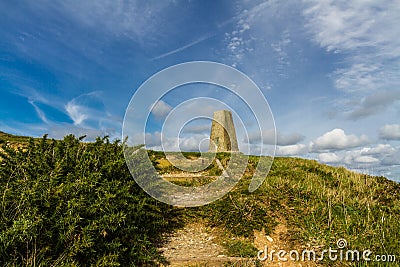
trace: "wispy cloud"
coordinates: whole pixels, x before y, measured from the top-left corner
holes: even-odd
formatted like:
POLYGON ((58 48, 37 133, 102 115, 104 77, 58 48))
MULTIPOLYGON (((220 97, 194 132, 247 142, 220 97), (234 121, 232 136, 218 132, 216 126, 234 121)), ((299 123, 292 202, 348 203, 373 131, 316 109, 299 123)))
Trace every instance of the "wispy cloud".
MULTIPOLYGON (((157 18, 161 17, 167 7, 174 4, 170 1, 157 2, 147 1, 144 3, 140 1, 108 0, 101 0, 93 2, 83 2, 75 0, 61 3, 62 9, 70 18, 86 27, 99 29, 111 35, 118 36, 125 36, 137 41, 142 42, 151 37, 157 30, 161 22, 157 18)), ((52 8, 58 9, 54 5, 52 8)))
POLYGON ((400 62, 400 39, 392 37, 400 35, 400 29, 397 25, 400 6, 396 1, 317 1, 305 1, 307 7, 303 13, 307 21, 306 27, 312 35, 315 42, 329 52, 340 53, 345 56, 344 66, 337 69, 333 76, 337 88, 347 92, 363 92, 400 85, 400 79, 398 73, 400 62))
POLYGON ((49 122, 44 112, 37 106, 33 100, 29 100, 28 102, 33 106, 38 116, 44 123, 48 124, 49 122))
POLYGON ((156 60, 178 53, 187 49, 204 41, 214 36, 216 34, 210 34, 203 36, 187 44, 173 50, 162 54, 155 57, 150 60, 156 60))
POLYGON ((73 120, 74 125, 80 125, 89 117, 84 107, 77 104, 76 104, 74 100, 72 100, 68 102, 65 107, 66 111, 71 119, 73 120))

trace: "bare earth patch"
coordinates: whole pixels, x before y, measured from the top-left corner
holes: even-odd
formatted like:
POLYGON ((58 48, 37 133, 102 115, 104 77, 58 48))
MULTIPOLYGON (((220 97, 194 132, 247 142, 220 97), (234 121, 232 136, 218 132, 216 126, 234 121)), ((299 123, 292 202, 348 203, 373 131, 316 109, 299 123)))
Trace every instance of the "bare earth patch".
POLYGON ((294 249, 300 250, 298 247, 294 248, 289 246, 287 242, 288 234, 288 229, 286 225, 284 220, 281 220, 281 223, 275 227, 274 232, 270 235, 266 235, 264 231, 255 231, 254 236, 254 245, 257 249, 265 251, 267 246, 269 254, 272 250, 276 251, 272 260, 269 256, 267 260, 262 262, 264 266, 270 266, 275 267, 279 266, 288 267, 313 266, 320 266, 312 261, 299 262, 297 261, 291 261, 287 254, 285 257, 289 261, 279 261, 278 259, 277 252, 280 250, 284 250, 288 252, 294 249))
POLYGON ((229 257, 225 255, 225 250, 217 241, 219 233, 218 229, 207 227, 201 223, 187 224, 183 229, 177 230, 172 236, 168 237, 168 242, 160 249, 170 264, 169 266, 246 266, 244 265, 236 265, 236 263, 243 262, 245 259, 233 257, 229 257))
MULTIPOLYGON (((199 222, 186 225, 183 229, 180 229, 167 238, 166 244, 160 249, 170 264, 166 266, 208 266, 212 267, 225 266, 256 266, 253 259, 247 259, 236 257, 228 257, 224 248, 219 244, 221 232, 221 230, 205 226, 202 222, 199 222)), ((261 250, 268 246, 268 251, 274 250, 278 251, 282 249, 289 251, 294 248, 289 248, 286 242, 288 228, 282 223, 277 226, 272 234, 268 236, 264 231, 255 231, 254 236, 254 245, 257 249, 261 250)), ((289 260, 285 262, 279 261, 276 255, 273 261, 269 259, 263 262, 261 266, 270 266, 274 267, 279 266, 288 267, 311 266, 319 266, 313 262, 294 262, 289 260)))

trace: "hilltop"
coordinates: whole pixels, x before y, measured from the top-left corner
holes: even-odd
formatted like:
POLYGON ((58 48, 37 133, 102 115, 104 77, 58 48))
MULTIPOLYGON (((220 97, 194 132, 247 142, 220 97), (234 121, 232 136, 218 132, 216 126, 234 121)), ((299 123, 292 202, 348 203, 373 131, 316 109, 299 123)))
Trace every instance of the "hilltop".
MULTIPOLYGON (((95 142, 82 144, 78 138, 67 136, 62 140, 35 139, 33 143, 27 138, 18 137, 24 144, 24 149, 17 151, 3 141, 0 169, 1 214, 0 227, 0 261, 1 265, 106 266, 150 265, 197 266, 257 266, 264 264, 256 259, 257 251, 267 246, 272 250, 313 250, 319 253, 330 247, 337 248, 338 239, 346 239, 348 249, 363 251, 368 249, 372 251, 371 257, 379 254, 400 256, 400 185, 383 177, 376 177, 349 171, 344 168, 327 166, 312 160, 279 157, 274 160, 271 170, 263 184, 252 194, 247 189, 259 157, 251 156, 244 176, 231 192, 222 198, 208 205, 194 208, 176 208, 154 200, 136 185, 126 167, 120 142, 111 142, 106 138, 98 138, 95 142)), ((187 186, 196 186, 210 181, 221 172, 215 162, 198 177, 187 179, 169 164, 162 152, 148 151, 151 160, 160 173, 171 174, 172 182, 187 186)), ((350 265, 372 266, 378 263, 331 261, 326 257, 321 262, 298 262, 302 264, 337 266, 350 265)), ((229 161, 229 153, 220 153, 216 155, 224 167, 229 161)), ((1 139, 5 141, 17 141, 12 135, 2 134, 1 139)), ((185 157, 195 160, 200 154, 184 153, 185 157)), ((298 263, 289 261, 285 266, 298 263)), ((273 261, 277 264, 276 253, 273 261)))
POLYGON ((1 131, 0 132, 0 142, 3 141, 7 141, 11 143, 25 143, 29 141, 30 137, 24 136, 13 135, 11 134, 5 133, 1 131))

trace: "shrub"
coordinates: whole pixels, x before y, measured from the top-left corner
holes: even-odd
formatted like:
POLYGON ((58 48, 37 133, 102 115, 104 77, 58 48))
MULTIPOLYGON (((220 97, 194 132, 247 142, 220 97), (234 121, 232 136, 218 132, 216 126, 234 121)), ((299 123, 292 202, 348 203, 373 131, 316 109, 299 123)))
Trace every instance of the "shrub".
POLYGON ((24 148, 14 149, 3 144, 0 156, 0 265, 5 266, 19 265, 117 266, 155 265, 164 260, 157 249, 163 234, 177 226, 177 210, 150 197, 137 186, 126 167, 121 143, 117 141, 110 143, 107 137, 98 139, 93 143, 81 143, 80 140, 70 135, 59 141, 49 140, 45 136, 39 141, 30 140, 24 148))

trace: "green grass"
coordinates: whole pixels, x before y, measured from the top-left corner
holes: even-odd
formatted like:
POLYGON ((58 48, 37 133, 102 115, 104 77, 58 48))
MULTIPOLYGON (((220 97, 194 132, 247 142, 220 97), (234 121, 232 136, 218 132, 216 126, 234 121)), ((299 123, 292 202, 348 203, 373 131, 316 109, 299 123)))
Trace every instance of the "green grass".
POLYGON ((253 244, 248 241, 236 240, 231 240, 227 242, 226 241, 225 245, 227 252, 229 256, 240 257, 245 257, 252 258, 257 256, 257 254, 258 250, 255 248, 253 244))
POLYGON ((6 133, 0 131, 0 144, 8 141, 9 143, 20 144, 28 143, 28 142, 30 138, 25 136, 19 136, 6 133))
MULTIPOLYGON (((209 221, 210 225, 224 227, 229 237, 233 236, 244 237, 251 241, 253 237, 253 230, 264 228, 267 234, 273 232, 275 226, 284 221, 289 231, 287 239, 288 246, 294 249, 304 247, 309 244, 318 251, 322 248, 336 247, 336 242, 340 237, 347 240, 349 249, 356 249, 362 251, 368 249, 375 254, 394 254, 400 259, 400 185, 383 177, 376 177, 355 173, 342 168, 328 166, 320 164, 315 161, 296 158, 275 158, 270 172, 262 186, 251 195, 247 190, 250 180, 250 176, 244 177, 232 192, 221 199, 204 207, 188 210, 194 218, 200 216, 209 221)), ((257 161, 257 157, 251 157, 248 168, 252 169, 257 161)))
MULTIPOLYGON (((103 210, 94 220, 102 219, 103 225, 107 225, 108 216, 112 214, 123 225, 125 219, 116 215, 119 211, 126 215, 126 205, 115 197, 111 185, 118 184, 120 192, 127 192, 124 183, 118 183, 119 177, 114 178, 113 173, 123 173, 126 186, 133 188, 136 195, 130 208, 140 207, 141 216, 146 224, 152 216, 160 221, 152 223, 153 231, 162 233, 165 229, 165 225, 174 225, 174 221, 186 223, 202 219, 210 226, 222 229, 221 242, 225 242, 227 251, 232 255, 254 256, 253 240, 255 231, 264 229, 266 234, 272 234, 278 224, 284 223, 289 232, 285 238, 286 246, 292 249, 301 249, 308 245, 318 251, 329 247, 336 248, 336 241, 340 238, 347 239, 348 249, 371 250, 374 254, 395 254, 398 262, 400 257, 400 185, 383 177, 376 177, 352 172, 344 168, 327 166, 312 160, 296 158, 276 158, 264 183, 253 194, 247 191, 259 157, 251 156, 244 176, 231 192, 220 199, 208 205, 194 208, 175 208, 164 205, 152 200, 132 183, 128 177, 120 146, 104 144, 95 149, 88 145, 84 148, 72 151, 70 156, 77 161, 73 164, 65 158, 60 158, 60 166, 51 164, 50 143, 46 144, 34 141, 29 151, 8 152, 11 157, 2 166, 9 164, 9 174, 2 172, 2 192, 10 192, 11 181, 7 180, 11 174, 16 181, 12 193, 16 203, 6 204, 3 196, 2 214, 15 214, 17 205, 26 205, 26 210, 18 209, 19 217, 2 217, 0 224, 3 236, 0 242, 4 248, 6 237, 18 244, 19 248, 23 251, 25 242, 29 243, 29 252, 33 247, 32 239, 42 223, 51 228, 56 219, 68 226, 78 222, 80 214, 95 214, 96 209, 107 208, 105 199, 112 201, 109 211, 103 210), (53 207, 63 206, 62 201, 69 201, 63 194, 75 194, 78 207, 65 207, 64 213, 52 215, 53 207), (77 198, 86 196, 91 197, 99 196, 86 209, 84 204, 89 200, 77 198), (8 235, 11 230, 20 234, 22 241, 17 240, 8 235), (42 209, 51 215, 38 216, 39 221, 32 220, 42 209), (35 174, 38 180, 31 180, 24 186, 23 180, 35 174), (35 199, 34 203, 21 201, 23 196, 35 199), (45 190, 49 185, 53 186, 51 191, 36 192, 35 190, 45 190), (90 194, 78 194, 79 190, 89 190, 90 194), (94 168, 98 176, 89 173, 90 168, 94 168), (31 166, 35 171, 26 172, 26 166, 31 166), (34 158, 43 165, 34 166, 34 158), (40 158, 41 153, 47 153, 45 160, 40 158), (175 214, 172 219, 165 211, 175 214), (85 165, 84 160, 93 165, 85 165), (65 214, 69 209, 73 214, 65 214)), ((147 250, 140 252, 141 260, 150 262, 160 258, 150 254, 155 252, 156 242, 160 236, 148 234, 141 239, 135 239, 135 248, 138 254, 142 245, 147 250)), ((109 262, 118 262, 129 252, 118 252, 117 244, 111 243, 103 246, 99 258, 109 262)), ((74 249, 54 235, 43 241, 43 255, 51 254, 52 249, 62 250, 51 242, 65 245, 68 250, 74 249)), ((166 156, 161 152, 147 151, 155 167, 166 156)), ((128 231, 140 231, 141 227, 145 227, 137 216, 129 212, 134 227, 128 231)), ((75 240, 85 254, 90 250, 93 240, 75 240)), ((125 229, 119 225, 109 224, 118 236, 112 236, 119 240, 125 229)), ((217 157, 225 167, 229 161, 230 153, 218 153, 217 157)), ((102 230, 84 220, 81 227, 87 227, 88 235, 93 234, 91 229, 102 230)), ((210 174, 221 175, 215 161, 207 170, 210 174)), ((324 261, 322 265, 333 266, 351 265, 350 263, 324 261)), ((181 181, 184 186, 197 186, 202 184, 195 180, 181 181)), ((65 262, 76 262, 78 266, 86 266, 84 261, 67 257, 65 262)), ((64 230, 78 235, 83 229, 69 229, 64 230)), ((198 157, 198 153, 183 153, 188 158, 198 157)), ((351 263, 355 266, 375 266, 373 262, 368 265, 362 263, 351 263)), ((8 254, 1 254, 0 262, 4 263, 8 254)), ((7 135, 2 134, 0 138, 7 141, 7 135)), ((54 147, 60 146, 59 141, 54 141, 54 147)), ((51 257, 45 259, 45 263, 52 262, 51 257)), ((168 171, 178 171, 172 166, 168 171)), ((75 142, 71 147, 77 149, 75 142)), ((128 201, 130 195, 124 195, 128 201)), ((125 247, 124 241, 118 241, 125 247)), ((12 250, 12 244, 6 247, 12 250)), ((26 252, 20 254, 25 258, 26 252)), ((161 166, 160 172, 165 171, 161 166)), ((27 263, 20 259, 20 263, 27 263)))

